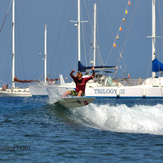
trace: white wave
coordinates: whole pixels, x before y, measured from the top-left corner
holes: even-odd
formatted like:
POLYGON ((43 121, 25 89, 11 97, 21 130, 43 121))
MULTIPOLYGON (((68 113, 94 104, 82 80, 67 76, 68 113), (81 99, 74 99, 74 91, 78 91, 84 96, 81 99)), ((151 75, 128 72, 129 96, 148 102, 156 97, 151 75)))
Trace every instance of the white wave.
POLYGON ((73 113, 72 114, 71 118, 75 120, 76 122, 80 123, 96 128, 103 130, 105 130, 117 132, 140 133, 144 133, 155 134, 163 135, 163 106, 160 104, 153 106, 136 105, 132 107, 129 107, 124 104, 115 106, 110 106, 109 104, 105 105, 99 105, 91 104, 91 105, 81 108, 76 108, 72 110, 69 110, 73 113))
POLYGON ((48 87, 47 90, 49 97, 49 101, 48 102, 49 104, 53 104, 59 100, 60 98, 61 100, 61 97, 59 93, 57 85, 56 87, 52 86, 54 87, 48 87))

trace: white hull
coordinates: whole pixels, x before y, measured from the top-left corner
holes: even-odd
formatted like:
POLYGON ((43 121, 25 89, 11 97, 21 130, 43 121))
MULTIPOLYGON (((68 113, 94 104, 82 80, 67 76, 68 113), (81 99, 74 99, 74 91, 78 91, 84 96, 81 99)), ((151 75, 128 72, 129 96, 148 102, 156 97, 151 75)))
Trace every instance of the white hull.
MULTIPOLYGON (((119 83, 120 86, 101 86, 96 83, 90 82, 88 82, 86 88, 85 92, 85 96, 89 97, 102 98, 163 98, 163 78, 159 77, 161 78, 153 78, 155 79, 149 78, 142 83, 144 84, 132 86, 123 86, 123 85, 119 83)), ((48 89, 50 89, 52 94, 57 92, 60 96, 61 95, 68 90, 73 90, 75 89, 75 85, 71 85, 71 84, 66 86, 56 85, 38 85, 32 86, 32 85, 29 87, 31 92, 32 96, 49 96, 48 89)))
POLYGON ((149 78, 141 85, 133 86, 106 86, 90 87, 86 87, 86 94, 84 94, 88 97, 105 98, 163 98, 163 78, 153 78, 155 79, 149 78))
POLYGON ((151 85, 149 86, 133 86, 115 87, 100 87, 90 88, 86 88, 86 96, 88 97, 105 98, 163 98, 163 87, 157 86, 159 87, 155 87, 151 85))
POLYGON ((48 92, 45 90, 49 87, 48 86, 38 85, 32 85, 30 86, 29 86, 32 96, 48 96, 48 92))
POLYGON ((66 92, 68 90, 73 90, 75 89, 75 85, 74 84, 69 86, 52 85, 33 85, 29 86, 29 88, 31 92, 32 96, 47 96, 49 95, 48 90, 49 89, 54 89, 54 93, 57 88, 57 91, 59 95, 63 95, 65 91, 66 92))
POLYGON ((3 91, 4 90, 0 90, 0 97, 32 97, 32 95, 29 89, 29 88, 24 89, 16 88, 12 90, 11 89, 7 89, 3 91))

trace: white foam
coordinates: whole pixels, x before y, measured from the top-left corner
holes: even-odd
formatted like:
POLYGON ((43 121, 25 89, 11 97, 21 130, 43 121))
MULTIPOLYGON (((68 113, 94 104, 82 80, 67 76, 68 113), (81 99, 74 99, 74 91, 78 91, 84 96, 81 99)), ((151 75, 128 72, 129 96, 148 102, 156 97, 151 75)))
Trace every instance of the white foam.
POLYGON ((56 86, 57 87, 52 86, 54 87, 50 86, 52 87, 48 87, 47 90, 49 97, 49 101, 48 102, 49 104, 53 104, 59 100, 60 98, 61 100, 61 97, 58 91, 58 87, 56 86))
POLYGON ((159 104, 152 106, 136 105, 132 107, 129 107, 124 104, 119 105, 115 106, 110 106, 109 104, 105 105, 98 105, 92 104, 88 106, 83 108, 78 109, 78 108, 71 110, 72 114, 71 118, 72 118, 79 123, 81 123, 98 129, 111 131, 118 132, 140 133, 159 134, 163 135, 163 105, 159 104))

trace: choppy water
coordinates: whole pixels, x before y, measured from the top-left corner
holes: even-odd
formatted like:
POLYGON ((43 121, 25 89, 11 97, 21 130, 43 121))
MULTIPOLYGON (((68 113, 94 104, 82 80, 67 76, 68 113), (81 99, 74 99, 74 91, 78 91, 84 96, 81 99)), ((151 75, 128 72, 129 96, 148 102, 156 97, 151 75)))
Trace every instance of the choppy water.
POLYGON ((53 96, 51 99, 47 98, 0 98, 0 162, 28 162, 40 163, 43 162, 109 162, 152 162, 163 162, 163 100, 159 99, 133 99, 96 99, 93 103, 86 107, 71 109, 66 109, 58 105, 52 104, 53 96))

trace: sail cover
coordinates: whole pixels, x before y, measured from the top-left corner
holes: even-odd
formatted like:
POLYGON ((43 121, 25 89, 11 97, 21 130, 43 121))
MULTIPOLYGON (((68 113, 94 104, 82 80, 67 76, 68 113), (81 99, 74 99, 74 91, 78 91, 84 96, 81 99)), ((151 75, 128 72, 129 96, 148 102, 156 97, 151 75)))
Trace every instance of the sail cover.
POLYGON ((159 61, 158 60, 156 57, 152 62, 152 71, 155 72, 163 71, 163 64, 159 61))
POLYGON ((35 80, 21 80, 16 77, 14 77, 14 82, 29 83, 34 82, 39 82, 41 81, 35 80))
MULTIPOLYGON (((78 71, 85 72, 87 70, 91 70, 92 68, 92 66, 83 66, 79 60, 78 63, 78 71)), ((112 69, 118 69, 118 67, 114 66, 95 66, 95 69, 98 70, 112 69)))

